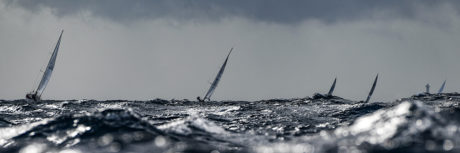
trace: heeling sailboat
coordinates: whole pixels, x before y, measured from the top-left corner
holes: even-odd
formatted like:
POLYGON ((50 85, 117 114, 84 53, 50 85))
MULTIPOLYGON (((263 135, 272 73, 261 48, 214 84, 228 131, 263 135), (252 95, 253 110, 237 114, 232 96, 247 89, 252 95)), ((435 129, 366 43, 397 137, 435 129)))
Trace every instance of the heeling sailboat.
POLYGON ((333 92, 335 89, 337 78, 335 78, 333 83, 327 95, 330 96, 332 96, 333 92))
POLYGON ((444 87, 445 89, 446 81, 445 79, 439 90, 438 89, 438 93, 443 93, 444 87))
POLYGON ((57 57, 58 52, 62 36, 63 32, 63 30, 62 30, 56 45, 54 50, 51 56, 45 71, 43 74, 42 78, 39 85, 36 90, 26 94, 26 98, 29 99, 36 101, 40 100, 41 96, 47 85, 47 84, 49 81, 54 68, 57 57))
POLYGON ((329 93, 324 94, 316 93, 313 95, 313 99, 329 99, 334 98, 333 95, 332 95, 335 89, 336 84, 337 80, 337 78, 335 78, 332 85, 331 86, 328 92, 329 93))
POLYGON ((371 97, 372 96, 376 86, 378 78, 378 74, 377 74, 374 81, 371 89, 365 102, 366 103, 368 103, 371 97))
POLYGON ((234 48, 231 48, 226 58, 217 75, 211 85, 209 89, 206 93, 206 94, 202 100, 200 97, 197 97, 197 100, 202 102, 206 100, 210 101, 210 98, 214 92, 224 72, 225 68, 227 64, 228 59, 233 49, 234 48))

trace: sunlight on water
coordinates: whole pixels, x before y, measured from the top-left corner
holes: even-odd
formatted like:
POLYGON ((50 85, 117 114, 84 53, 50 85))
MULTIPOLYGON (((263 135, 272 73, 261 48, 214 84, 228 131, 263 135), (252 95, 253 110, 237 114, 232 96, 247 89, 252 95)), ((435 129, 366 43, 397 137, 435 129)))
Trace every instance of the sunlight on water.
POLYGON ((60 153, 82 153, 80 151, 73 149, 65 149, 59 152, 60 153))
MULTIPOLYGON (((368 142, 374 144, 383 142, 387 139, 391 137, 397 132, 398 126, 406 122, 405 115, 409 113, 409 108, 411 107, 411 103, 405 102, 396 107, 395 109, 386 111, 384 110, 378 111, 371 115, 357 119, 355 123, 350 127, 350 131, 352 135, 356 135, 364 132, 368 132, 372 136, 368 138, 368 142)), ((359 141, 363 141, 361 138, 359 141)))
POLYGON ((161 148, 166 147, 167 144, 168 146, 168 143, 166 139, 162 136, 157 136, 154 141, 154 142, 156 146, 161 148))
POLYGON ((42 121, 41 121, 29 124, 17 126, 2 128, 0 128, 0 145, 3 145, 8 142, 7 140, 13 137, 23 133, 29 130, 35 126, 46 123, 47 121, 48 120, 44 120, 42 121))
POLYGON ((192 131, 191 127, 203 130, 204 131, 211 133, 220 134, 224 134, 227 132, 223 128, 210 121, 203 118, 197 117, 195 114, 184 119, 174 121, 167 124, 162 125, 157 128, 162 129, 163 129, 176 132, 176 133, 183 134, 187 134, 185 135, 191 134, 192 131))
POLYGON ((22 112, 18 110, 20 110, 20 106, 0 106, 0 112, 16 113, 20 113, 22 112))
POLYGON ((75 129, 67 131, 66 130, 66 135, 62 135, 54 134, 47 137, 47 140, 56 144, 60 144, 69 139, 69 138, 76 137, 78 135, 90 130, 92 128, 87 126, 82 125, 78 125, 75 129))
POLYGON ((47 148, 45 144, 31 144, 23 148, 18 152, 20 153, 41 153, 47 148))
POLYGON ((277 144, 274 144, 270 146, 261 146, 256 148, 255 151, 258 153, 313 153, 315 152, 315 148, 314 146, 307 143, 301 144, 294 144, 281 143, 277 144))
POLYGON ((443 148, 445 151, 449 151, 453 149, 454 147, 454 143, 450 140, 446 139, 445 141, 444 139, 443 148))

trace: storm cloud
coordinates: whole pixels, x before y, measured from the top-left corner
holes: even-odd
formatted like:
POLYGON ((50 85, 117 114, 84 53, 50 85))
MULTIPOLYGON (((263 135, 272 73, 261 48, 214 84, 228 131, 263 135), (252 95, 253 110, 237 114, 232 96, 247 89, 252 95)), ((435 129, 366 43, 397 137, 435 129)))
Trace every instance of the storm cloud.
POLYGON ((437 6, 441 4, 446 5, 451 5, 458 9, 460 2, 440 0, 435 1, 405 0, 379 0, 375 1, 363 0, 304 0, 232 0, 134 0, 130 1, 122 0, 80 0, 76 1, 72 0, 6 0, 7 4, 21 7, 36 12, 44 8, 50 8, 53 14, 59 17, 84 13, 89 13, 95 16, 121 22, 137 20, 162 19, 167 18, 182 21, 217 21, 231 17, 241 17, 256 21, 280 23, 286 24, 299 23, 305 20, 314 19, 331 22, 375 17, 375 12, 384 12, 391 16, 410 18, 416 17, 417 9, 421 7, 429 8, 437 6))

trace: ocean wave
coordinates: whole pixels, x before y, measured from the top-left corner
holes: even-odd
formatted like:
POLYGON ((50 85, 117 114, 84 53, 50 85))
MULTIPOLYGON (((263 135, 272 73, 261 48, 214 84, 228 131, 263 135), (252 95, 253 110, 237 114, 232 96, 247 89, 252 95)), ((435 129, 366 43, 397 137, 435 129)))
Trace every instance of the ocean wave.
POLYGON ((340 127, 330 132, 323 131, 315 135, 305 137, 289 142, 275 143, 268 146, 262 145, 254 148, 254 152, 308 152, 346 153, 363 152, 456 152, 460 151, 458 144, 460 141, 460 127, 457 121, 451 119, 447 116, 437 112, 435 108, 418 101, 405 101, 395 106, 377 111, 357 118, 354 122, 347 126, 340 127))
POLYGON ((32 150, 42 153, 49 152, 72 152, 76 153, 91 152, 218 152, 266 152, 271 153, 280 152, 327 153, 343 152, 460 152, 460 108, 459 93, 417 95, 392 102, 378 102, 366 103, 353 101, 334 96, 317 95, 310 98, 274 99, 248 102, 248 101, 197 102, 186 100, 168 100, 158 99, 146 101, 108 100, 104 101, 88 100, 46 101, 32 102, 23 100, 1 101, 0 109, 0 153, 26 152, 32 150))
POLYGON ((166 134, 152 126, 148 122, 144 121, 136 114, 130 111, 109 109, 103 111, 85 115, 63 115, 46 122, 35 126, 24 132, 10 139, 11 140, 6 147, 12 148, 25 147, 27 143, 36 142, 44 143, 51 146, 58 147, 71 147, 76 145, 89 144, 98 144, 93 147, 102 147, 109 146, 115 143, 119 146, 134 143, 153 141, 159 136, 162 136, 165 140, 170 141, 170 138, 166 134))
MULTIPOLYGON (((113 109, 106 110, 82 115, 64 115, 32 125, 22 125, 29 127, 5 137, 0 142, 2 142, 0 152, 20 152, 32 148, 40 149, 43 152, 49 152, 55 150, 62 150, 69 149, 79 152, 149 152, 153 149, 156 152, 209 152, 217 150, 218 146, 226 146, 232 150, 242 150, 242 147, 236 144, 222 140, 216 137, 215 134, 226 134, 225 130, 216 125, 212 122, 202 118, 188 118, 182 122, 170 123, 159 128, 156 127, 146 120, 142 119, 141 115, 129 110, 113 109), (190 133, 184 132, 177 129, 187 129, 190 133), (194 147, 201 146, 198 148, 194 147)), ((16 130, 21 129, 18 127, 12 127, 11 129, 16 130)), ((6 132, 8 129, 0 129, 0 131, 6 132)), ((224 152, 230 149, 220 149, 224 152)))

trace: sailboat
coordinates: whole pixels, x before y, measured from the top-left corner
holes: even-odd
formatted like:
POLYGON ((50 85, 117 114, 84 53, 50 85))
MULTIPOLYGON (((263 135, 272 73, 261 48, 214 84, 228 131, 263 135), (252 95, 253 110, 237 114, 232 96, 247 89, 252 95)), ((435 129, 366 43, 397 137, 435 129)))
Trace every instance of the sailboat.
POLYGON ((377 76, 376 76, 371 89, 365 102, 368 103, 375 89, 377 83, 378 77, 378 73, 377 76))
POLYGON ((444 89, 446 84, 446 80, 445 79, 439 90, 438 91, 439 94, 443 92, 444 89))
POLYGON ((49 81, 54 68, 58 52, 62 36, 63 32, 63 30, 62 30, 56 45, 54 50, 51 56, 45 71, 43 74, 42 78, 39 85, 36 90, 26 94, 26 98, 29 99, 36 101, 40 100, 41 96, 47 85, 47 84, 49 81))
POLYGON ((332 95, 335 89, 337 78, 335 78, 332 85, 331 86, 327 94, 324 94, 316 93, 313 95, 313 99, 329 99, 334 98, 333 95, 332 95))
POLYGON ((334 91, 337 79, 338 78, 335 78, 333 83, 327 95, 330 96, 332 96, 333 92, 334 91))
POLYGON ((197 100, 201 102, 203 102, 207 100, 210 101, 210 98, 214 92, 224 72, 225 68, 227 64, 228 59, 233 49, 234 48, 231 48, 226 58, 217 75, 212 83, 210 87, 206 93, 203 99, 202 99, 199 97, 197 97, 197 100))

